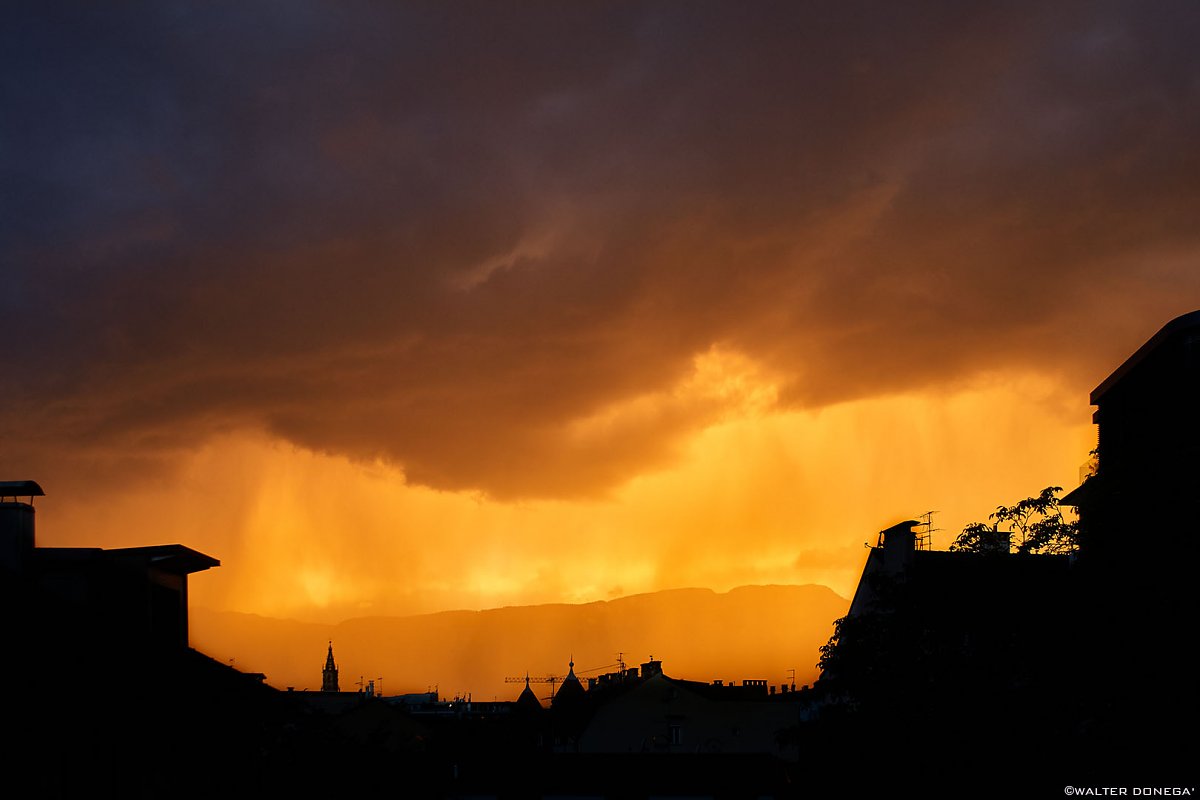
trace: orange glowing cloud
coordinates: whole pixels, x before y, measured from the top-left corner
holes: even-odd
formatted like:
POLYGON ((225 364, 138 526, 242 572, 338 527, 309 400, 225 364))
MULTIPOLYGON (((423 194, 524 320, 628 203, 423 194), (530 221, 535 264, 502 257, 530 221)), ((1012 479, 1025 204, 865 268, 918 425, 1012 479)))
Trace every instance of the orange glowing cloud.
POLYGON ((552 602, 583 602, 674 587, 703 586, 723 591, 747 583, 821 583, 848 597, 863 560, 862 542, 895 520, 935 509, 943 547, 966 522, 983 517, 995 506, 1054 483, 1071 486, 1093 436, 1083 400, 1069 401, 1052 381, 1032 375, 980 381, 951 392, 873 398, 807 412, 778 410, 769 378, 744 356, 712 351, 696 358, 693 372, 672 391, 623 404, 570 425, 568 435, 584 438, 615 427, 636 428, 690 404, 717 402, 721 418, 680 444, 673 460, 629 480, 605 497, 583 501, 497 501, 474 492, 445 492, 408 484, 396 469, 313 453, 252 433, 239 433, 214 441, 192 455, 169 481, 98 504, 59 497, 43 511, 42 538, 55 543, 129 545, 175 539, 221 557, 224 567, 194 580, 193 600, 196 604, 327 623, 348 617, 552 602))
POLYGON ((0 467, 73 493, 120 491, 162 477, 212 443, 250 435, 401 472, 409 485, 509 500, 602 500, 640 474, 669 467, 694 439, 755 398, 732 398, 696 364, 713 352, 752 363, 775 412, 810 412, 850 401, 947 391, 988 374, 1041 373, 1078 393, 1163 320, 1195 307, 1200 199, 1195 100, 1185 77, 1196 73, 1194 16, 1186 3, 1006 13, 998 7, 956 4, 924 14, 900 7, 813 13, 799 5, 682 7, 640 3, 521 9, 312 6, 302 18, 232 8, 11 14, 5 58, 14 126, 0 159, 13 204, 4 207, 2 339, 14 343, 0 382, 0 467))

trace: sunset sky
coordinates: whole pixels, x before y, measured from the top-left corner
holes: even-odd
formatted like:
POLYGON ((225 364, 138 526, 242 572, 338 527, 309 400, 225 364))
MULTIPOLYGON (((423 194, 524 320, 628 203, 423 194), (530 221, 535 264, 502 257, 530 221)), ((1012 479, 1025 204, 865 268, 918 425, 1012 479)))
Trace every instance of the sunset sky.
POLYGON ((192 604, 309 621, 545 602, 584 602, 667 588, 821 582, 848 598, 876 530, 933 509, 943 548, 963 525, 1051 484, 1072 488, 1095 440, 1086 394, 1167 320, 1200 306, 1200 7, 1198 3, 474 3, 308 2, 89 4, 6 3, 0 13, 0 322, 6 353, 0 379, 0 480, 37 479, 39 544, 110 547, 179 542, 220 558, 224 566, 192 578, 192 604))

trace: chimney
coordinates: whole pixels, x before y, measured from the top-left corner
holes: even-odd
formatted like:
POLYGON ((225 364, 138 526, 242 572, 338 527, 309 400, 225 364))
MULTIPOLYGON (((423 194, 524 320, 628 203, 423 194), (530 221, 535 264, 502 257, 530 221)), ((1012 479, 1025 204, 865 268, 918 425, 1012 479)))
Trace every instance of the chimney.
MULTIPOLYGON (((643 678, 648 678, 662 673, 662 660, 654 660, 652 656, 649 661, 641 664, 641 673, 643 678)), ((636 677, 637 671, 633 669, 633 677, 636 677)))
POLYGON ((899 571, 911 561, 917 542, 914 528, 919 526, 920 522, 916 520, 907 520, 880 531, 880 535, 885 567, 889 572, 899 571))
POLYGON ((33 497, 44 496, 44 492, 35 481, 0 481, 0 568, 13 574, 24 572, 32 556, 35 545, 35 526, 33 497), (25 503, 21 498, 29 498, 25 503))
POLYGON ((1002 531, 998 529, 998 525, 993 525, 992 528, 980 537, 980 551, 988 553, 1009 554, 1011 547, 1011 533, 1008 531, 1002 531))

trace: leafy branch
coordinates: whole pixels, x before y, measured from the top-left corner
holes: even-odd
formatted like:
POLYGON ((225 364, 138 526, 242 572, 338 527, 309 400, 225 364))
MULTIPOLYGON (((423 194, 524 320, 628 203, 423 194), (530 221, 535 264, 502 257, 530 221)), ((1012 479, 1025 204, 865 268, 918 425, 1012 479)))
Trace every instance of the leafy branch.
POLYGON ((1038 495, 1026 498, 1011 506, 998 506, 995 512, 989 515, 990 524, 978 522, 968 524, 950 547, 950 551, 1007 553, 1013 548, 1018 553, 1059 554, 1076 552, 1078 544, 1078 520, 1066 520, 1061 507, 1059 495, 1063 488, 1056 486, 1045 487, 1038 495))

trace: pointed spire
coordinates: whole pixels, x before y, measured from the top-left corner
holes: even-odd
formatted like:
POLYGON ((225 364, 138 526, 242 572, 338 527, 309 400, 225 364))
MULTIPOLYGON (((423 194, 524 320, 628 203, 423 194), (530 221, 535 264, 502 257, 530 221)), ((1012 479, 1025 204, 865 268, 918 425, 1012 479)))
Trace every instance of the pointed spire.
POLYGON ((537 698, 530 686, 530 679, 528 671, 525 677, 525 686, 517 700, 517 709, 524 711, 541 711, 542 707, 540 702, 537 698))
POLYGON ((340 691, 338 681, 338 669, 334 660, 331 640, 329 643, 325 665, 322 671, 322 691, 329 692, 336 692, 340 691))
POLYGON ((552 707, 559 707, 575 702, 584 695, 585 691, 581 682, 574 672, 573 655, 570 661, 568 674, 563 679, 559 689, 552 699, 552 707))

